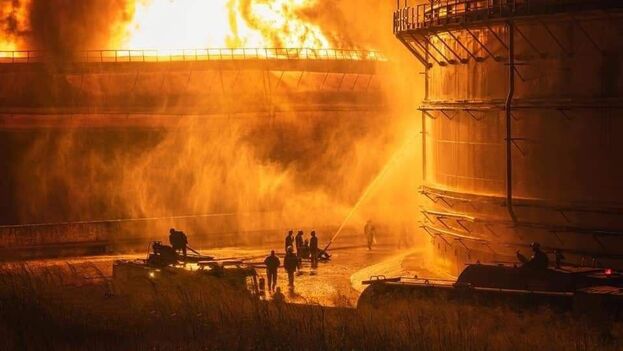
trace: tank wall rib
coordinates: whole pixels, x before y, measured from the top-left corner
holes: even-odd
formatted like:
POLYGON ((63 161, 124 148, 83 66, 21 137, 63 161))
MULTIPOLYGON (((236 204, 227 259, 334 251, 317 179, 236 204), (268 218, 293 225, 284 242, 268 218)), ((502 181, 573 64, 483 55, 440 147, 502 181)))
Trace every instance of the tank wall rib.
POLYGON ((433 234, 433 241, 439 252, 457 262, 512 259, 516 249, 537 240, 547 248, 566 250, 569 261, 582 264, 610 265, 623 268, 623 259, 617 257, 623 248, 623 229, 623 165, 620 154, 623 147, 623 93, 623 41, 619 40, 623 29, 623 13, 590 12, 586 13, 515 20, 515 91, 512 102, 512 185, 514 210, 519 223, 510 222, 506 201, 506 128, 505 101, 509 91, 508 70, 508 25, 502 21, 485 25, 425 31, 429 59, 427 99, 423 102, 425 182, 422 192, 427 196, 423 211, 429 213, 425 222, 433 234), (459 246, 452 233, 485 241, 462 239, 459 246))
MULTIPOLYGON (((516 53, 518 81, 516 99, 543 99, 550 100, 555 99, 609 97, 620 97, 623 92, 623 43, 618 36, 617 28, 621 31, 620 16, 618 22, 605 17, 582 21, 580 25, 570 20, 546 20, 535 22, 521 22, 516 24, 518 32, 523 34, 516 36, 516 53)), ((432 45, 438 48, 442 55, 431 49, 436 58, 455 58, 454 52, 470 60, 465 64, 434 65, 429 71, 431 82, 428 98, 432 101, 484 101, 504 99, 507 88, 506 59, 507 55, 506 50, 490 31, 483 29, 469 29, 487 47, 486 51, 465 31, 453 31, 452 35, 462 43, 465 49, 450 34, 440 34, 430 40, 432 45), (484 62, 477 62, 469 56, 465 48, 469 49, 476 57, 482 58, 484 62), (500 61, 495 61, 493 57, 498 57, 500 61)), ((508 35, 505 24, 491 28, 506 44, 508 35)))
MULTIPOLYGON (((615 60, 623 50, 621 40, 607 40, 616 38, 610 21, 597 18, 577 25, 571 21, 552 20, 519 23, 517 28, 524 35, 518 35, 516 92, 513 104, 513 136, 514 188, 516 197, 587 202, 621 202, 623 190, 618 180, 623 174, 623 169, 616 160, 622 145, 616 136, 623 131, 623 125, 619 118, 622 110, 614 106, 623 96, 622 60, 615 60)), ((431 83, 427 103, 439 106, 425 114, 428 135, 426 139, 427 179, 430 183, 447 189, 502 196, 504 192, 504 113, 501 105, 508 91, 507 64, 489 57, 481 63, 471 59, 467 64, 435 65, 429 71, 431 83), (481 108, 476 112, 465 110, 481 108), (491 107, 482 110, 483 104, 491 107)), ((488 49, 492 55, 500 57, 506 54, 504 48, 489 30, 470 30, 488 49)), ((466 52, 455 41, 451 44, 448 34, 441 34, 430 40, 450 58, 453 50, 466 52), (441 39, 450 44, 450 48, 441 47, 441 39)), ((479 57, 490 55, 465 31, 451 33, 479 57)), ((507 43, 507 27, 499 26, 492 29, 507 43)))

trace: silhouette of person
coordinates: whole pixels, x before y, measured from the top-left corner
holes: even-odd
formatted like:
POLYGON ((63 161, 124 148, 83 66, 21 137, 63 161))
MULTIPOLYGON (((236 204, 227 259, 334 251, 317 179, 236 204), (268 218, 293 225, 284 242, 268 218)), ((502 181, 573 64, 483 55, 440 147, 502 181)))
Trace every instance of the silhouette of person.
POLYGON ((533 242, 530 246, 533 251, 533 256, 529 259, 527 258, 518 251, 516 253, 518 259, 522 264, 522 268, 533 269, 547 269, 549 265, 549 259, 546 254, 542 251, 538 242, 533 242))
POLYGON ((281 263, 279 259, 276 255, 273 249, 270 254, 264 261, 265 265, 266 265, 266 269, 268 284, 269 291, 273 292, 276 287, 277 280, 278 268, 281 263))
POLYGON ((184 232, 175 230, 174 228, 171 228, 169 232, 170 233, 169 238, 170 243, 173 249, 177 252, 182 251, 184 258, 186 258, 187 254, 187 246, 188 242, 186 234, 184 232))
POLYGON ((298 257, 294 254, 292 246, 288 247, 286 255, 284 259, 284 268, 288 275, 288 282, 290 288, 294 288, 294 275, 298 267, 299 261, 298 257))
POLYGON ((284 252, 287 252, 288 247, 289 247, 293 246, 294 240, 293 234, 293 230, 289 230, 287 235, 285 239, 285 243, 284 252))
POLYGON ((319 255, 318 249, 319 251, 318 244, 318 239, 315 231, 311 231, 311 238, 309 242, 309 251, 311 259, 311 265, 313 269, 317 268, 318 264, 318 253, 319 255))
POLYGON ((303 274, 300 271, 302 262, 304 246, 304 238, 303 236, 304 234, 302 230, 299 230, 295 238, 296 254, 296 255, 298 259, 298 265, 297 267, 299 271, 299 274, 303 274))
POLYGON ((300 252, 304 245, 304 238, 303 236, 304 234, 302 230, 300 231, 298 231, 296 236, 295 239, 295 245, 297 252, 297 256, 300 256, 299 252, 299 250, 300 252))
POLYGON ((368 220, 365 225, 364 228, 364 233, 366 237, 368 249, 371 250, 375 239, 376 231, 376 230, 371 220, 368 220))

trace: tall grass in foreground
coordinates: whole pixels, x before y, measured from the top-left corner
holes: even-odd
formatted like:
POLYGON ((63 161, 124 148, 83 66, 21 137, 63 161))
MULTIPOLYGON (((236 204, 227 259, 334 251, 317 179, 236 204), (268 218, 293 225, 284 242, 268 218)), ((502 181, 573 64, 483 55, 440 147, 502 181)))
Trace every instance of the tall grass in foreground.
POLYGON ((112 296, 104 279, 83 281, 68 267, 47 268, 34 271, 25 266, 0 268, 0 350, 194 350, 198 349, 215 350, 463 350, 615 350, 623 349, 623 329, 620 323, 605 321, 596 322, 543 310, 522 313, 503 308, 456 305, 447 301, 429 300, 388 305, 383 309, 356 310, 351 308, 332 308, 315 305, 272 304, 256 301, 225 286, 215 286, 207 290, 180 290, 164 292, 154 289, 152 293, 139 296, 112 296))

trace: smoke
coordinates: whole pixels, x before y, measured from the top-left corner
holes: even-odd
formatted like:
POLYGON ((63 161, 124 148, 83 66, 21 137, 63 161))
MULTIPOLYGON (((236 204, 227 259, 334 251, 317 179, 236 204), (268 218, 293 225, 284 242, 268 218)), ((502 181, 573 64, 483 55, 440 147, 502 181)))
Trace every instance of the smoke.
POLYGON ((306 0, 293 1, 281 0, 264 1, 254 0, 222 0, 222 14, 208 13, 195 16, 194 12, 205 10, 215 10, 218 6, 199 5, 189 1, 146 0, 0 0, 0 48, 26 50, 44 50, 64 55, 73 50, 136 48, 141 49, 160 48, 165 40, 168 49, 176 49, 184 46, 205 47, 226 45, 232 47, 262 45, 267 47, 350 48, 378 49, 384 51, 389 47, 396 48, 395 40, 386 35, 391 27, 391 12, 395 4, 391 1, 364 0, 360 1, 306 0), (149 23, 136 22, 137 9, 147 10, 151 8, 161 11, 149 18, 149 23), (137 29, 154 33, 140 33, 145 37, 135 43, 131 40, 137 29), (187 19, 191 21, 206 21, 207 25, 187 24, 182 25, 176 22, 187 19), (181 7, 184 11, 173 13, 166 13, 172 7, 181 7), (195 36, 200 42, 191 41, 187 36, 195 36), (219 35, 224 35, 223 41, 215 40, 219 35), (202 33, 207 30, 216 33, 202 33), (224 21, 216 17, 226 17, 224 21), (136 43, 142 47, 134 47, 136 43), (187 33, 190 28, 193 32, 187 33))
MULTIPOLYGON (((64 126, 64 131, 49 130, 31 139, 13 174, 19 191, 16 211, 22 223, 115 218, 134 218, 207 213, 225 213, 252 214, 237 219, 242 227, 281 227, 339 225, 370 183, 396 154, 400 155, 363 201, 348 225, 359 226, 369 218, 379 222, 398 224, 405 222, 415 225, 417 209, 416 195, 419 182, 419 123, 413 107, 420 93, 414 86, 421 86, 417 67, 391 34, 391 5, 370 0, 338 2, 322 0, 313 8, 306 8, 297 14, 320 28, 334 41, 348 46, 385 49, 393 63, 377 71, 378 86, 389 105, 379 111, 365 113, 353 111, 329 112, 294 112, 290 105, 300 101, 276 101, 278 113, 258 113, 243 117, 228 113, 206 116, 191 107, 207 105, 205 101, 187 102, 188 115, 179 116, 173 127, 158 129, 87 129, 64 126), (252 221, 268 217, 259 213, 269 213, 270 219, 259 224, 252 221), (408 144, 408 150, 399 149, 408 144)), ((30 17, 32 27, 31 42, 35 47, 62 52, 78 48, 100 47, 123 35, 123 24, 132 16, 125 1, 98 1, 32 0, 30 17)), ((251 1, 235 0, 248 20, 268 34, 267 24, 252 20, 251 1)), ((105 107, 105 100, 93 103, 105 107)), ((277 34, 274 43, 283 43, 277 34)))
POLYGON ((96 49, 107 48, 108 44, 121 36, 124 30, 124 25, 131 17, 128 8, 127 0, 31 0, 29 15, 31 30, 30 47, 57 53, 66 53, 73 50, 96 49))
POLYGON ((3 30, 6 35, 15 36, 20 35, 19 20, 19 15, 18 10, 20 6, 20 0, 3 0, 0 7, 0 24, 3 30))
POLYGON ((392 14, 387 2, 371 0, 348 1, 317 0, 314 5, 300 12, 301 16, 319 25, 335 46, 341 48, 355 48, 383 50, 388 37, 387 29, 391 27, 385 25, 387 21, 382 14, 392 14))
POLYGON ((27 27, 22 9, 24 6, 24 1, 16 0, 0 0, 0 50, 14 50, 20 46, 23 39, 27 34, 27 27))
POLYGON ((23 220, 50 222, 68 220, 162 216, 177 214, 276 211, 298 223, 337 223, 350 205, 357 201, 360 192, 376 175, 378 164, 388 160, 384 148, 393 136, 385 130, 387 113, 332 113, 310 112, 277 114, 269 123, 260 115, 237 120, 216 115, 201 117, 185 116, 173 129, 152 131, 90 130, 68 128, 64 131, 54 130, 38 136, 23 159, 19 180, 23 198, 20 202, 23 220))
POLYGON ((65 55, 74 50, 97 49, 109 48, 110 44, 117 42, 125 35, 127 22, 133 17, 134 0, 0 0, 0 28, 2 36, 0 40, 0 48, 11 50, 44 50, 59 55, 65 55))

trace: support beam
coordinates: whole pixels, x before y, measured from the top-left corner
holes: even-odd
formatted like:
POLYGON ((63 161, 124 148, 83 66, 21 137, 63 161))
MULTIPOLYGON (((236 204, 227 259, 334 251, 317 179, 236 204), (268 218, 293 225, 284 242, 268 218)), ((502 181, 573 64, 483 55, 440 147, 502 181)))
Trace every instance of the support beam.
POLYGON ((466 26, 464 26, 464 30, 468 31, 467 32, 479 45, 487 54, 488 56, 497 61, 499 61, 501 57, 496 57, 488 48, 487 46, 483 44, 481 40, 466 26))
POLYGON ((432 64, 418 51, 403 38, 400 36, 398 36, 399 41, 420 61, 426 68, 428 68, 432 67, 432 64))
POLYGON ((552 39, 561 50, 565 56, 571 56, 571 52, 568 51, 559 39, 552 31, 546 23, 540 20, 539 21, 540 23, 545 30, 552 39))
POLYGON ((452 64, 456 63, 457 62, 445 56, 445 54, 438 48, 426 37, 423 37, 424 41, 428 44, 428 46, 433 48, 445 61, 446 62, 452 64))
POLYGON ((572 17, 572 22, 577 26, 587 39, 595 48, 598 52, 602 53, 603 51, 601 48, 591 36, 584 27, 581 22, 574 17, 572 17))
POLYGON ((508 23, 509 46, 508 55, 508 92, 505 106, 506 118, 506 200, 506 205, 508 213, 513 222, 516 223, 517 219, 513 206, 512 163, 512 105, 514 94, 515 84, 514 35, 514 23, 510 20, 508 23))
MULTIPOLYGON (((463 58, 452 48, 436 33, 434 33, 434 35, 454 56, 458 61, 459 62, 464 64, 468 62, 468 59, 463 58)), ((453 62, 448 61, 451 63, 453 62)))
MULTIPOLYGON (((533 50, 537 53, 540 58, 546 58, 547 54, 540 51, 536 46, 536 45, 529 40, 520 29, 519 27, 513 24, 514 29, 533 50)), ((509 50, 511 45, 509 43, 509 50)))
POLYGON ((448 34, 456 41, 458 45, 462 47, 475 61, 480 62, 482 61, 482 58, 477 57, 474 53, 465 46, 451 31, 447 31, 448 34))
POLYGON ((426 56, 432 58, 437 64, 441 66, 445 66, 446 64, 446 62, 438 60, 426 47, 426 46, 414 38, 413 40, 416 45, 425 52, 426 56))

